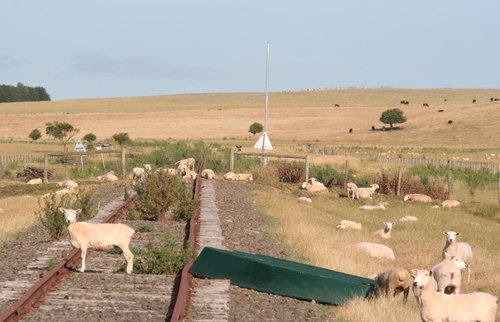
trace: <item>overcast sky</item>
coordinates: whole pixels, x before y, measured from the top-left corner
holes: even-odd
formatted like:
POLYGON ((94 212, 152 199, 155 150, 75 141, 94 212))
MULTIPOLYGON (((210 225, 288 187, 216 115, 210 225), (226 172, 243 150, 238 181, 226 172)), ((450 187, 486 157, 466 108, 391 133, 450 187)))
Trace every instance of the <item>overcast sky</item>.
POLYGON ((463 88, 500 88, 500 0, 421 0, 279 1, 205 1, 172 1, 88 0, 84 1, 36 0, 4 0, 0 5, 0 84, 14 85, 21 82, 29 86, 44 86, 53 100, 76 98, 119 97, 211 92, 265 92, 266 42, 270 41, 270 91, 319 88, 384 86, 426 88, 442 87, 463 88))

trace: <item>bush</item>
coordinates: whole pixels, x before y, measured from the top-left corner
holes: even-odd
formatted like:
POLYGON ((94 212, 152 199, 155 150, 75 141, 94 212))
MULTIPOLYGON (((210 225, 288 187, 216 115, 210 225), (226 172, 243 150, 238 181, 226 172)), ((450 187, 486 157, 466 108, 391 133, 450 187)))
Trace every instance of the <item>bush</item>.
POLYGON ((169 235, 165 235, 161 244, 157 246, 149 242, 146 247, 146 253, 143 260, 140 263, 142 273, 149 274, 177 274, 183 267, 194 255, 194 251, 189 248, 183 248, 171 237, 169 235))
POLYGON ((317 179, 321 182, 325 184, 325 185, 333 179, 337 181, 338 182, 344 182, 343 175, 340 174, 334 169, 329 165, 323 166, 311 165, 310 168, 310 177, 313 177, 317 179))
POLYGON ((97 212, 97 208, 94 202, 93 195, 94 194, 93 190, 87 189, 81 189, 79 193, 76 195, 76 199, 72 204, 71 208, 78 209, 82 210, 78 217, 78 221, 87 221, 91 219, 95 216, 97 212))
POLYGON ((51 239, 58 240, 65 236, 66 230, 65 218, 63 214, 58 210, 60 207, 71 208, 71 201, 68 195, 64 195, 59 199, 55 194, 51 194, 48 196, 44 197, 38 201, 39 206, 39 210, 35 212, 36 216, 37 216, 41 223, 48 231, 51 239))
POLYGON ((295 162, 293 163, 286 163, 282 162, 276 165, 278 174, 278 178, 280 182, 289 183, 302 183, 305 179, 305 172, 303 163, 300 164, 295 162))

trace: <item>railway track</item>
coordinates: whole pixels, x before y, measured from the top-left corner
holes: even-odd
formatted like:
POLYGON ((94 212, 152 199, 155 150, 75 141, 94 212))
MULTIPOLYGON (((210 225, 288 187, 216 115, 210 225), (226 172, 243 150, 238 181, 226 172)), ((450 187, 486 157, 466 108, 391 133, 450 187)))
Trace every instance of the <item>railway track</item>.
MULTIPOLYGON (((191 263, 187 265, 178 279, 176 276, 116 273, 125 262, 122 255, 109 252, 90 251, 87 256, 85 273, 76 272, 74 268, 79 261, 79 250, 72 250, 68 240, 53 243, 47 250, 39 253, 37 259, 28 265, 27 269, 19 274, 15 281, 0 282, 0 322, 21 320, 30 321, 156 321, 175 320, 186 315, 189 295, 190 277, 187 271, 191 263), (52 269, 46 272, 52 258, 63 258, 52 269)), ((183 223, 173 222, 156 222, 136 220, 125 220, 120 218, 133 201, 134 196, 125 202, 117 201, 107 205, 92 222, 123 222, 136 230, 130 245, 132 250, 144 248, 147 243, 160 241, 166 233, 179 242, 186 241, 186 230, 193 245, 195 238, 195 229, 187 229, 183 223), (150 227, 141 231, 140 227, 150 227)), ((195 180, 192 192, 201 195, 201 180, 195 180)), ((195 218, 190 222, 195 228, 195 218)))

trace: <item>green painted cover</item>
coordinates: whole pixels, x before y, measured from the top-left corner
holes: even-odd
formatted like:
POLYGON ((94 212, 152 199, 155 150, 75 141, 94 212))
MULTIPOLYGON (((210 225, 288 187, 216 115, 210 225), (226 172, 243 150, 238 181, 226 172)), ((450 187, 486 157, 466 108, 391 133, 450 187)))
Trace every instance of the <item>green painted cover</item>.
POLYGON ((205 247, 190 268, 189 272, 195 276, 218 279, 228 279, 235 285, 260 291, 307 300, 314 300, 318 302, 332 304, 341 304, 355 297, 368 297, 374 289, 374 281, 370 279, 287 260, 256 254, 205 247))

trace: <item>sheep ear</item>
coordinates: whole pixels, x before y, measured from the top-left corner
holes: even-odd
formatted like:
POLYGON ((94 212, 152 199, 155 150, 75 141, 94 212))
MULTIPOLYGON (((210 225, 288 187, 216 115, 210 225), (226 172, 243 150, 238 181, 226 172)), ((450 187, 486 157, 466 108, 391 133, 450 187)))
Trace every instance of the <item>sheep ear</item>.
POLYGON ((443 235, 446 235, 448 233, 445 231, 443 231, 443 235))
POLYGON ((75 211, 76 215, 79 215, 82 211, 82 209, 78 209, 75 211))
POLYGON ((411 275, 414 279, 416 277, 418 270, 416 269, 412 269, 411 271, 411 275))
POLYGON ((62 207, 58 208, 59 211, 64 214, 66 209, 62 207))
POLYGON ((429 271, 429 276, 432 277, 432 270, 429 271))
POLYGON ((460 233, 458 232, 456 232, 456 236, 460 235, 460 233))

